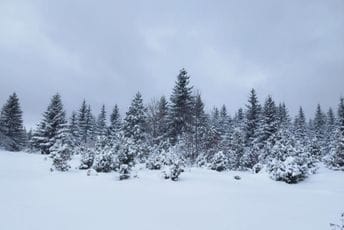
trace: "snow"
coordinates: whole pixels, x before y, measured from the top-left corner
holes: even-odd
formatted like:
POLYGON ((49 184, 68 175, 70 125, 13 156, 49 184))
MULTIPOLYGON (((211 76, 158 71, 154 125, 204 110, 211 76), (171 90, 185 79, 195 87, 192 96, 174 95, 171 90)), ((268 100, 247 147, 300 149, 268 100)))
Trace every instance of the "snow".
POLYGON ((329 222, 338 223, 340 214, 344 211, 344 173, 328 170, 322 167, 317 174, 312 176, 299 184, 294 185, 273 181, 265 174, 252 174, 245 172, 218 172, 196 168, 188 169, 181 176, 179 181, 164 180, 159 171, 138 171, 138 178, 122 181, 118 181, 118 175, 114 173, 87 176, 87 171, 81 171, 74 169, 69 172, 50 172, 51 163, 50 159, 44 160, 45 156, 36 154, 16 153, 0 151, 0 229, 23 230, 71 230, 80 229, 84 230, 103 229, 178 230, 188 229, 203 230, 215 229, 217 230, 240 229, 275 230, 323 230, 330 229, 329 222), (233 179, 235 175, 239 175, 242 179, 238 180, 233 179))

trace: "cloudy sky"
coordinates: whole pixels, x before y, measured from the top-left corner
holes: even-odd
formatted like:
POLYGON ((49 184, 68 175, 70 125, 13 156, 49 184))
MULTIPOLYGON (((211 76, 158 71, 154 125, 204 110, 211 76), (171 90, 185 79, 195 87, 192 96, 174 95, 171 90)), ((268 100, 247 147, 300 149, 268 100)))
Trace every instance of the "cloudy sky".
POLYGON ((213 106, 227 105, 231 114, 246 102, 250 88, 256 88, 261 101, 270 93, 278 101, 285 101, 293 114, 301 104, 311 116, 318 102, 325 108, 336 105, 340 96, 344 96, 344 0, 338 0, 258 0, 242 0, 238 1, 224 0, 173 0, 159 1, 147 0, 143 1, 89 0, 0 0, 0 104, 2 105, 13 91, 17 92, 21 100, 26 124, 30 126, 38 121, 53 94, 57 92, 61 93, 68 112, 78 108, 83 98, 93 105, 96 113, 102 103, 109 108, 117 103, 124 113, 136 91, 140 90, 148 103, 153 97, 169 96, 180 68, 186 68, 192 78, 192 84, 201 92, 209 110, 213 106))

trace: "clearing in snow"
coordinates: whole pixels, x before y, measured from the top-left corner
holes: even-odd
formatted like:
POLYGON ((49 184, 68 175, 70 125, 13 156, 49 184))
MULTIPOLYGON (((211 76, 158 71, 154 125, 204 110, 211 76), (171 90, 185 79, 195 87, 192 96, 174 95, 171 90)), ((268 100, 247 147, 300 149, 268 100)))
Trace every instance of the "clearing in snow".
POLYGON ((311 176, 303 182, 292 185, 271 180, 266 174, 251 174, 247 172, 217 172, 194 168, 186 170, 177 182, 162 179, 160 171, 138 170, 138 178, 122 181, 118 181, 118 175, 114 173, 87 176, 87 172, 73 169, 68 173, 50 172, 51 162, 41 155, 0 151, 0 229, 23 230, 71 230, 80 229, 84 230, 105 229, 176 230, 205 229, 227 230, 231 229, 238 230, 256 229, 273 230, 323 230, 330 229, 329 222, 338 222, 338 218, 344 207, 344 173, 332 171, 322 167, 317 174, 311 176), (241 176, 241 180, 234 180, 235 175, 241 176))

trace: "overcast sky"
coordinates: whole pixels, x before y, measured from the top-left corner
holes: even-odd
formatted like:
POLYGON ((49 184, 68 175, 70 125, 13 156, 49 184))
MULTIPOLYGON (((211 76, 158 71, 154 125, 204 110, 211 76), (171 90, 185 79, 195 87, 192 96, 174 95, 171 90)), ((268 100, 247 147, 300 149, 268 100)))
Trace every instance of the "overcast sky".
POLYGON ((15 91, 19 95, 24 112, 25 123, 31 126, 39 120, 52 95, 57 92, 61 93, 68 113, 79 107, 83 98, 90 102, 97 114, 101 104, 105 104, 109 110, 116 102, 124 113, 136 91, 141 90, 146 102, 162 95, 170 96, 178 71, 184 67, 190 73, 192 84, 201 92, 209 110, 213 106, 227 105, 231 114, 246 103, 249 90, 255 87, 262 102, 269 93, 278 101, 285 101, 293 114, 301 104, 309 115, 312 115, 317 103, 321 103, 324 108, 337 105, 339 97, 344 95, 344 0, 338 0, 259 0, 222 1, 210 0, 133 1, 99 0, 0 0, 0 104, 3 105, 9 94, 15 91))

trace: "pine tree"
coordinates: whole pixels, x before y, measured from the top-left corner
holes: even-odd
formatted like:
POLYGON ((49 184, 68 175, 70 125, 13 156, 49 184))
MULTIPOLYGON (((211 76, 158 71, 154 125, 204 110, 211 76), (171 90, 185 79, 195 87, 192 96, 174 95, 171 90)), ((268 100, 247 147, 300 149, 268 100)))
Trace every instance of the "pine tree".
POLYGON ((274 141, 273 139, 274 133, 275 135, 278 130, 278 124, 277 109, 275 103, 270 95, 268 97, 265 102, 263 109, 262 118, 262 124, 259 131, 259 142, 262 144, 266 144, 267 141, 274 141))
POLYGON ((142 96, 140 92, 138 92, 133 99, 128 111, 124 120, 123 126, 123 130, 125 137, 130 138, 132 138, 135 142, 142 141, 145 139, 145 122, 146 118, 145 113, 145 108, 143 104, 143 101, 142 96))
POLYGON ((163 96, 162 96, 159 101, 158 105, 157 122, 157 135, 159 140, 159 144, 161 141, 165 141, 167 140, 168 130, 168 103, 165 97, 163 96))
POLYGON ((72 143, 73 146, 77 146, 80 145, 80 131, 79 129, 77 117, 77 113, 75 112, 73 112, 70 118, 69 123, 69 128, 70 136, 72 143))
POLYGON ((201 151, 205 150, 204 142, 206 138, 207 130, 208 128, 207 117, 204 111, 204 104, 201 98, 200 94, 197 94, 195 98, 194 112, 193 125, 193 131, 192 129, 193 136, 194 150, 191 156, 191 162, 193 163, 196 159, 199 154, 201 154, 201 151))
POLYGON ((299 112, 294 121, 294 131, 296 139, 302 143, 305 144, 307 140, 306 141, 307 133, 307 127, 305 115, 301 106, 299 109, 299 112))
POLYGON ((290 119, 287 107, 286 107, 285 103, 280 103, 277 109, 277 114, 279 127, 286 127, 290 126, 290 119))
POLYGON ((146 110, 143 103, 142 95, 138 92, 134 98, 125 117, 122 130, 125 137, 131 139, 135 145, 131 148, 135 148, 135 157, 138 157, 140 161, 144 161, 148 154, 148 147, 146 144, 146 129, 145 131, 146 123, 146 119, 145 112, 146 110))
POLYGON ((102 138, 107 136, 107 130, 108 130, 106 122, 106 114, 105 105, 103 105, 101 109, 101 111, 99 115, 98 116, 96 124, 96 128, 95 132, 96 136, 98 136, 102 138))
POLYGON ((329 155, 324 158, 326 162, 329 167, 336 170, 340 170, 344 171, 344 98, 341 98, 340 101, 338 108, 337 125, 335 133, 335 138, 333 142, 331 150, 329 155))
POLYGON ((229 151, 227 153, 229 161, 229 168, 232 170, 242 170, 244 167, 243 163, 243 159, 245 152, 245 139, 244 134, 242 130, 238 128, 234 129, 234 130, 230 139, 229 151))
POLYGON ((287 129, 282 128, 276 134, 274 143, 268 143, 271 145, 271 149, 268 163, 267 164, 267 170, 271 178, 277 181, 283 181, 290 184, 297 183, 305 179, 308 175, 308 164, 309 160, 306 156, 305 150, 298 143, 293 137, 292 133, 287 129))
POLYGON ((189 86, 190 77, 188 75, 185 69, 182 69, 177 77, 177 81, 170 99, 171 101, 169 117, 169 137, 172 144, 176 144, 179 136, 186 132, 190 132, 192 122, 193 114, 192 116, 193 106, 192 87, 189 86))
POLYGON ((116 139, 121 129, 122 124, 119 109, 117 105, 115 105, 111 114, 110 117, 109 135, 111 140, 112 140, 116 139))
POLYGON ((252 89, 249 98, 248 103, 246 106, 245 127, 244 126, 245 132, 245 140, 246 146, 250 146, 252 143, 257 137, 257 136, 261 114, 261 107, 258 101, 258 99, 256 93, 254 89, 252 89))
POLYGON ((25 133, 23 125, 22 112, 20 105, 19 100, 15 92, 9 98, 6 103, 3 107, 1 111, 0 118, 0 145, 4 146, 6 150, 13 151, 18 151, 22 150, 25 146, 25 142, 26 138, 25 137, 26 133, 25 133))
POLYGON ((316 138, 320 141, 323 141, 325 136, 326 119, 326 115, 323 112, 321 108, 320 104, 318 104, 315 115, 313 122, 314 126, 314 134, 316 138))
POLYGON ((327 155, 330 153, 331 147, 332 144, 335 138, 336 122, 336 118, 332 109, 333 108, 329 108, 329 110, 327 114, 327 119, 325 131, 325 135, 324 146, 323 150, 325 155, 327 155))
POLYGON ((95 119, 92 113, 91 106, 86 104, 86 101, 84 100, 79 111, 78 118, 78 123, 80 134, 81 142, 84 144, 88 145, 92 145, 95 140, 94 133, 95 135, 95 126, 96 124, 95 119))
POLYGON ((52 98, 48 107, 46 111, 43 115, 43 119, 42 120, 35 131, 33 138, 34 146, 40 150, 42 154, 50 154, 50 148, 55 144, 57 140, 61 140, 62 145, 65 138, 66 138, 67 124, 65 116, 65 112, 63 106, 60 95, 56 93, 52 98))
POLYGON ((53 161, 53 165, 56 170, 61 171, 67 171, 72 167, 69 165, 69 161, 72 159, 72 149, 68 142, 62 141, 68 137, 65 138, 57 139, 55 143, 51 146, 49 150, 51 154, 51 157, 53 161))

